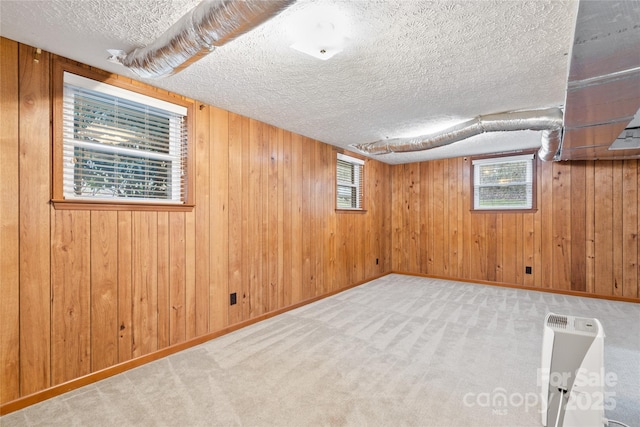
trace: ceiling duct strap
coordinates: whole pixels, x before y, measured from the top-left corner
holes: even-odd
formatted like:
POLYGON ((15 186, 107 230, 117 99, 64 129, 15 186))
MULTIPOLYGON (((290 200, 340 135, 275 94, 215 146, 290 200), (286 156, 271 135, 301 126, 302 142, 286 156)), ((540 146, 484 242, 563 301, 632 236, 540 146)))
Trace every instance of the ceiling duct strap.
POLYGON ((207 55, 215 49, 255 28, 280 13, 296 0, 204 0, 174 24, 161 36, 146 47, 138 48, 128 53, 116 53, 111 57, 143 78, 153 78, 169 76, 178 72, 207 55))
POLYGON ((481 116, 446 129, 440 133, 410 138, 399 138, 354 145, 357 150, 370 155, 377 155, 401 152, 423 151, 447 145, 487 132, 520 131, 525 130, 544 131, 542 137, 542 147, 539 153, 539 157, 544 160, 552 160, 559 149, 562 135, 563 115, 561 109, 557 108, 550 109, 509 112, 481 116))

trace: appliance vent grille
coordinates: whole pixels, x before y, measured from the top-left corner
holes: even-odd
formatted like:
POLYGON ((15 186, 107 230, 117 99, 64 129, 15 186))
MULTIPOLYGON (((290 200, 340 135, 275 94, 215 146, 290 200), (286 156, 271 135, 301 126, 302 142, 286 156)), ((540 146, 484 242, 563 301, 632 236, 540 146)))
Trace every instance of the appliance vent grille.
POLYGON ((547 324, 548 326, 558 328, 566 329, 568 324, 568 319, 566 316, 556 315, 551 315, 548 319, 547 324))

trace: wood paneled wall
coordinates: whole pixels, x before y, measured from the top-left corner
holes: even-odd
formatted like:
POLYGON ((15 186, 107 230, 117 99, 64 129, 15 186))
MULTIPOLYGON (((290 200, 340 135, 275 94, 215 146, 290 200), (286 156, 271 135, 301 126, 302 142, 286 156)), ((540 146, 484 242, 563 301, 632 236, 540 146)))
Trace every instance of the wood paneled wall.
POLYGON ((505 283, 562 290, 584 291, 592 294, 635 298, 639 297, 640 255, 638 232, 640 228, 640 164, 639 160, 609 161, 537 162, 537 209, 535 213, 471 213, 471 160, 466 157, 393 166, 393 209, 392 213, 393 235, 393 269, 399 271, 505 283), (532 266, 532 274, 525 274, 525 266, 532 266))
POLYGON ((109 211, 55 210, 51 205, 51 132, 50 65, 54 58, 44 51, 34 63, 34 49, 2 38, 0 65, 1 86, 0 215, 2 255, 0 281, 0 403, 6 402, 158 350, 371 278, 391 270, 391 166, 374 161, 366 161, 366 213, 336 213, 335 208, 335 152, 331 146, 210 106, 197 104, 195 123, 195 207, 192 212, 109 211), (229 306, 229 293, 237 292, 238 304, 229 306))
POLYGON ((55 210, 51 205, 51 55, 43 52, 35 63, 31 47, 0 38, 0 118, 0 243, 2 248, 0 286, 0 404, 212 332, 394 270, 616 296, 639 297, 640 162, 636 160, 537 164, 537 211, 533 213, 470 213, 470 159, 460 158, 393 166, 370 160, 366 161, 366 213, 336 213, 335 208, 335 150, 327 145, 209 105, 196 104, 194 152, 195 208, 190 212, 107 211, 55 210), (229 293, 237 293, 238 304, 229 306, 229 293), (533 275, 525 275, 525 266, 532 266, 533 275))

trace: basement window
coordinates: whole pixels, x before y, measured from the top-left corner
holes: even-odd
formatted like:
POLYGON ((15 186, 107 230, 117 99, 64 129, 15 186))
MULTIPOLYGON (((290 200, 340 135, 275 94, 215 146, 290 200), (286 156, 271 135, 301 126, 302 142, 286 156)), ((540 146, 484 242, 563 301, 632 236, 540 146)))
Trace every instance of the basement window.
POLYGON ((336 208, 339 210, 363 210, 364 167, 364 161, 360 159, 339 153, 337 153, 336 182, 337 182, 336 193, 336 208))
POLYGON ((535 209, 534 188, 534 169, 535 165, 534 154, 526 154, 522 155, 472 159, 473 169, 473 210, 480 211, 496 211, 531 210, 535 209))
POLYGON ((56 156, 61 165, 55 168, 63 176, 54 178, 60 183, 54 185, 54 203, 57 208, 65 208, 65 203, 83 204, 100 208, 130 208, 134 205, 154 206, 160 209, 178 207, 186 208, 188 201, 188 133, 187 106, 177 104, 65 71, 63 75, 62 100, 59 119, 55 123, 61 123, 61 130, 57 130, 56 156))

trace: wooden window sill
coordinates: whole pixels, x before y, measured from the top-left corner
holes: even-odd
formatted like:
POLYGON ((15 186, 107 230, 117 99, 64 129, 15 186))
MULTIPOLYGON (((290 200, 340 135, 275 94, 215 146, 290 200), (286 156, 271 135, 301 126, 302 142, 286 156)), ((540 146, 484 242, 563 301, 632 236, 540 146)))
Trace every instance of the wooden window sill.
POLYGON ((112 211, 145 211, 178 212, 189 212, 193 210, 194 204, 172 204, 160 203, 138 202, 102 202, 67 200, 52 200, 51 202, 56 210, 89 210, 112 211))

